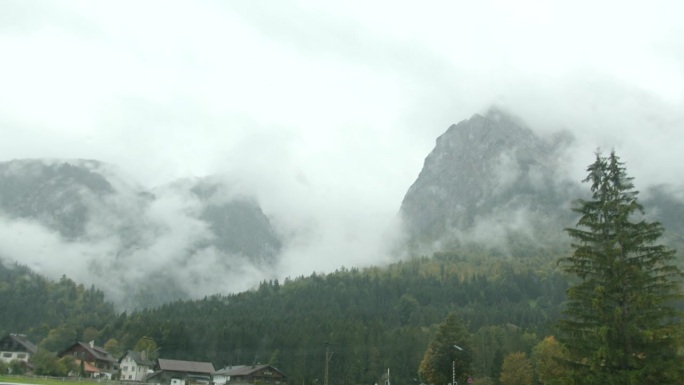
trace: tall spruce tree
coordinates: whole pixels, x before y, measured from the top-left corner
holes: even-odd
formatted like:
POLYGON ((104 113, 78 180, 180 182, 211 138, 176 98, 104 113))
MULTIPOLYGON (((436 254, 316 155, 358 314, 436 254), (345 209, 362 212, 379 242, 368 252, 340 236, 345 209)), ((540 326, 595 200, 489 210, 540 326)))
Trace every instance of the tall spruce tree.
POLYGON ((564 317, 559 323, 563 341, 574 358, 569 362, 573 367, 575 382, 583 384, 666 384, 683 383, 684 373, 681 357, 677 355, 677 337, 681 329, 681 314, 673 306, 674 301, 681 298, 680 289, 681 271, 672 263, 676 252, 656 243, 663 232, 662 224, 643 220, 644 209, 637 201, 638 191, 634 190, 633 179, 627 176, 625 167, 613 150, 607 158, 597 152, 595 162, 587 168, 588 176, 584 181, 591 184, 592 199, 578 201, 578 206, 573 210, 581 215, 576 227, 565 229, 572 239, 573 254, 559 261, 564 271, 578 277, 577 282, 568 289, 564 317))

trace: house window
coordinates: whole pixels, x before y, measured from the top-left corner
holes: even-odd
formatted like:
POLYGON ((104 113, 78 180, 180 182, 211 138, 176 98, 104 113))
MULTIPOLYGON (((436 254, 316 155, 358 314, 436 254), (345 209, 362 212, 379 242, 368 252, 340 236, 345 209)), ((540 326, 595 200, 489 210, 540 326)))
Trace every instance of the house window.
POLYGON ((19 353, 18 355, 17 353, 17 358, 22 359, 26 358, 26 354, 24 353, 19 353))
POLYGON ((10 358, 12 357, 12 353, 9 353, 5 352, 4 354, 3 352, 3 357, 6 358, 10 358))
POLYGON ((123 366, 122 369, 122 371, 128 371, 128 367, 127 366, 123 366))

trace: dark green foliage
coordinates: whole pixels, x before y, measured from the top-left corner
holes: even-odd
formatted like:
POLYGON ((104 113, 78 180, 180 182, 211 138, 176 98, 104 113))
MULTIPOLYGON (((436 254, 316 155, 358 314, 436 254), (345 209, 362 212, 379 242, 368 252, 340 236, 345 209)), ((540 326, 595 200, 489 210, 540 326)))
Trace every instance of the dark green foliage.
POLYGON ((17 359, 13 359, 9 364, 9 372, 14 375, 20 375, 24 374, 28 370, 28 366, 26 362, 22 360, 17 359))
POLYGON ((564 342, 575 359, 574 372, 580 384, 620 384, 673 383, 682 377, 682 362, 677 353, 677 337, 680 333, 681 315, 673 308, 673 301, 681 297, 679 287, 681 273, 674 263, 675 252, 656 243, 664 231, 660 223, 642 220, 643 208, 637 201, 637 192, 618 157, 612 152, 607 158, 597 154, 595 162, 588 167, 589 174, 585 181, 591 183, 592 199, 580 201, 575 211, 581 215, 576 228, 565 229, 574 240, 572 257, 561 259, 562 269, 578 278, 578 282, 568 289, 565 317, 560 323, 564 342))
POLYGON ((110 303, 105 302, 103 293, 93 287, 86 288, 63 276, 58 282, 52 282, 22 266, 16 265, 7 267, 0 261, 0 336, 12 333, 25 333, 31 341, 38 343, 45 339, 46 347, 53 352, 67 347, 89 327, 99 330, 116 315, 110 303))
MULTIPOLYGON (((312 384, 315 379, 322 384, 325 359, 325 341, 331 342, 330 385, 373 384, 390 368, 392 385, 409 385, 420 380, 417 371, 428 344, 449 312, 458 312, 471 334, 489 326, 498 328, 500 337, 486 340, 472 349, 472 360, 488 372, 493 370, 492 363, 497 349, 505 354, 515 351, 529 352, 526 347, 535 345, 529 339, 545 333, 558 317, 560 301, 567 286, 561 275, 553 270, 552 258, 516 260, 502 260, 481 254, 440 253, 431 258, 424 257, 397 263, 384 268, 352 269, 342 268, 331 274, 264 282, 256 290, 225 296, 213 296, 200 300, 169 303, 159 308, 108 316, 109 323, 102 324, 100 316, 94 316, 94 323, 82 323, 91 314, 99 314, 96 307, 68 307, 64 309, 65 318, 51 319, 34 309, 36 317, 25 319, 21 328, 13 327, 12 332, 32 331, 33 340, 49 342, 92 334, 89 326, 98 329, 97 345, 117 346, 122 351, 133 349, 142 337, 150 337, 161 349, 157 352, 161 358, 209 361, 219 368, 229 365, 275 362, 289 377, 289 382, 312 384)), ((54 302, 72 303, 59 296, 79 298, 80 289, 65 278, 61 283, 44 283, 51 288, 43 293, 54 302)), ((41 304, 48 299, 35 299, 41 304)), ((476 372, 476 376, 489 374, 476 372)))
POLYGON ((44 349, 39 349, 36 353, 32 355, 30 361, 32 363, 35 375, 55 376, 64 377, 71 371, 77 370, 73 358, 70 356, 66 356, 58 359, 56 353, 50 352, 44 349))
MULTIPOLYGON (((500 348, 504 353, 521 350, 527 352, 539 341, 529 339, 546 331, 556 320, 559 313, 559 301, 567 286, 561 276, 539 261, 503 261, 478 255, 469 257, 443 253, 430 258, 419 258, 394 264, 386 268, 342 269, 327 275, 317 274, 292 280, 263 282, 256 290, 233 295, 208 297, 202 300, 177 302, 165 305, 158 309, 137 312, 125 317, 121 326, 109 328, 122 346, 133 346, 142 335, 153 338, 161 348, 160 357, 212 361, 216 367, 267 361, 277 358, 278 366, 288 374, 292 383, 323 381, 326 341, 331 343, 330 381, 331 385, 374 383, 390 368, 392 384, 407 385, 418 379, 418 366, 430 341, 449 312, 459 312, 470 333, 488 325, 500 325, 504 337, 472 351, 490 357, 486 367, 490 369, 492 353, 500 348), (538 271, 527 267, 526 263, 538 266, 538 271)), ((111 322, 120 324, 121 317, 111 322)))

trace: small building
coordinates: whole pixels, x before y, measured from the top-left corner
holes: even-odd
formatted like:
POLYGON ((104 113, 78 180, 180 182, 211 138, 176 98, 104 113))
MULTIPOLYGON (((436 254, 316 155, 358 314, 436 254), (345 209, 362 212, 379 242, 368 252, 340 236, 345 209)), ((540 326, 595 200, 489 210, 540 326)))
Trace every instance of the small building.
POLYGON ((217 385, 259 384, 282 385, 286 385, 287 381, 287 377, 283 372, 271 365, 263 364, 258 365, 245 365, 229 366, 216 372, 214 376, 214 383, 217 385))
POLYGON ((153 373, 145 378, 145 382, 163 385, 190 385, 195 384, 210 385, 215 371, 212 363, 163 359, 157 360, 153 373))
POLYGON ((19 360, 28 363, 31 356, 37 352, 37 347, 27 339, 25 335, 19 334, 10 334, 0 339, 0 360, 6 363, 9 363, 14 360, 19 360))
POLYGON ((145 352, 138 352, 130 350, 119 360, 120 376, 120 380, 127 381, 144 381, 149 371, 153 370, 155 363, 145 358, 145 352))
POLYGON ((75 363, 84 371, 87 376, 94 378, 102 378, 111 379, 118 371, 118 361, 102 348, 94 345, 94 340, 89 343, 77 342, 58 354, 58 358, 70 355, 73 356, 75 363))

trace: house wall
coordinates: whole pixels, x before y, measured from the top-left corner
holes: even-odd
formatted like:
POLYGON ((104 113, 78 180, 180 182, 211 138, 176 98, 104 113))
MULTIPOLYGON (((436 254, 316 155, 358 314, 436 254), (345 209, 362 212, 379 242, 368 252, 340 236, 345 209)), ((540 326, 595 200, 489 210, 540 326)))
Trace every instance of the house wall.
POLYGON ((11 361, 16 359, 19 360, 23 361, 28 362, 28 361, 30 357, 30 353, 25 352, 7 351, 0 351, 0 360, 1 360, 6 363, 10 363, 11 361))
POLYGON ((253 384, 257 382, 265 384, 280 385, 286 385, 286 380, 282 374, 275 370, 268 368, 264 368, 264 369, 254 372, 249 375, 243 376, 231 376, 228 380, 227 384, 242 384, 246 383, 249 384, 253 384))
POLYGON ((120 367, 121 371, 121 380, 130 381, 143 381, 147 373, 148 367, 145 365, 138 365, 135 360, 131 359, 131 357, 127 356, 121 361, 120 367))
POLYGON ((7 336, 0 338, 0 361, 7 363, 11 362, 13 360, 19 360, 23 361, 28 362, 31 355, 31 351, 25 346, 14 338, 26 339, 22 337, 16 337, 13 335, 7 335, 7 336))
POLYGON ((204 383, 204 381, 199 381, 189 377, 206 377, 207 379, 206 383, 211 384, 211 377, 209 374, 201 373, 192 373, 169 371, 162 371, 162 372, 147 380, 145 380, 149 383, 154 383, 164 385, 183 385, 200 383, 204 383))

